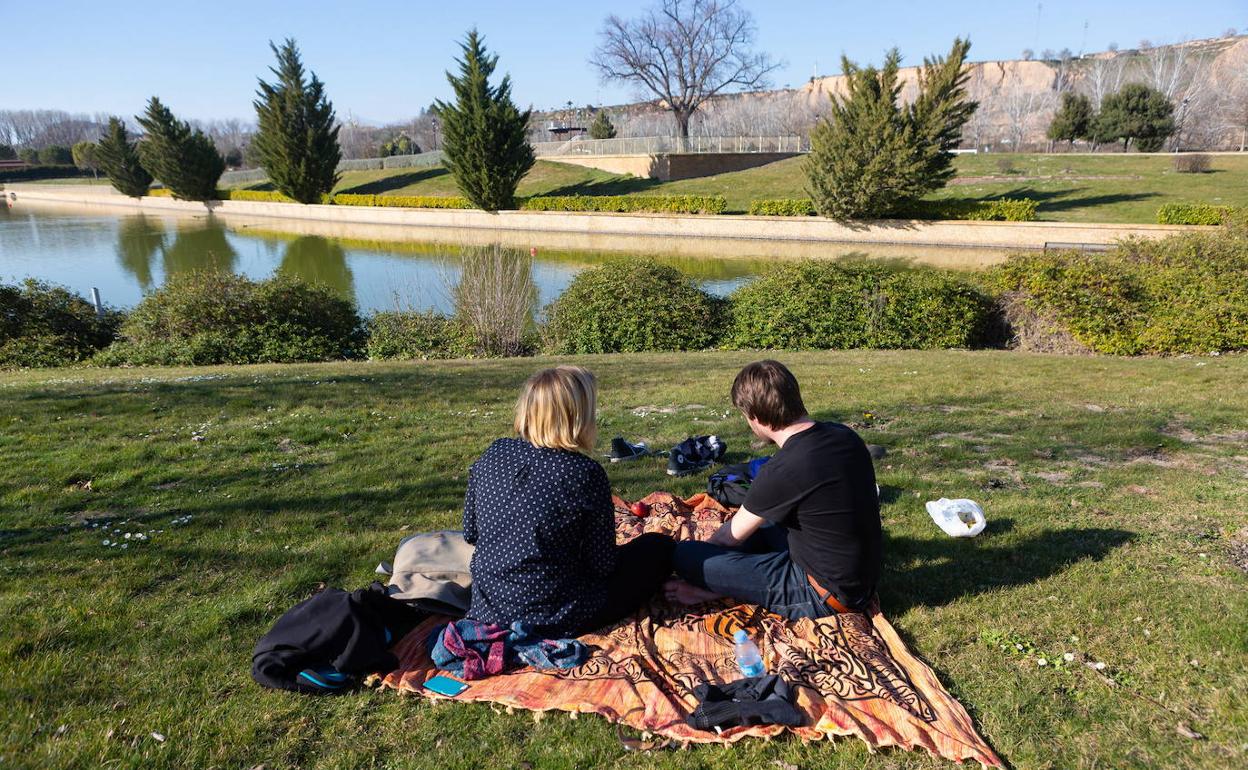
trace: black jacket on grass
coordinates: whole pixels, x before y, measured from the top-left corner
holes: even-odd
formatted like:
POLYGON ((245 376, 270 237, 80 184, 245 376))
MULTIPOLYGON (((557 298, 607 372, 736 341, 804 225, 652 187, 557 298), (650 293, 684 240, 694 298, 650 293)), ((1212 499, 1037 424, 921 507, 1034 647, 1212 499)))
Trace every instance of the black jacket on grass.
POLYGON ((387 595, 384 586, 375 582, 368 588, 348 593, 339 589, 328 589, 298 604, 280 617, 272 629, 259 640, 253 652, 252 677, 263 687, 321 694, 346 690, 360 676, 391 671, 398 666, 398 659, 388 650, 426 615, 387 595))

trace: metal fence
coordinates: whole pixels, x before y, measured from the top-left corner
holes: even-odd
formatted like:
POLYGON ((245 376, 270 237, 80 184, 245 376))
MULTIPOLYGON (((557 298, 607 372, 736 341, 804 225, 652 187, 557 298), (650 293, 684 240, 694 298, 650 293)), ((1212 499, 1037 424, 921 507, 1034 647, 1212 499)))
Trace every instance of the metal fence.
POLYGON ((542 157, 577 155, 646 155, 668 153, 796 153, 809 151, 809 141, 807 137, 793 136, 673 137, 658 136, 603 139, 599 140, 578 138, 557 142, 539 142, 533 144, 535 155, 542 157))
MULTIPOLYGON (((439 150, 412 155, 391 156, 380 158, 352 159, 340 161, 336 168, 337 172, 352 171, 431 167, 440 164, 443 159, 443 153, 439 150)), ((266 180, 268 175, 262 168, 228 171, 222 174, 221 181, 223 185, 249 184, 266 180)))

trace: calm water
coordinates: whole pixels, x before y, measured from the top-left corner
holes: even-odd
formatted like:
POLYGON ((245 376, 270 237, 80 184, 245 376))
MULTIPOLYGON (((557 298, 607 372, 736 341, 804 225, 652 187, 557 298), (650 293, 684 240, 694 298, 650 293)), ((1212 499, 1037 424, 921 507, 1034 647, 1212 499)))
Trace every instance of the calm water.
MULTIPOLYGON (((360 243, 316 236, 253 232, 209 218, 163 218, 150 215, 44 210, 22 205, 10 211, 0 205, 0 282, 10 283, 30 276, 67 287, 88 298, 94 286, 107 304, 123 308, 135 305, 145 293, 161 285, 168 276, 194 270, 223 269, 258 279, 280 272, 327 285, 344 295, 354 297, 362 312, 399 309, 450 311, 447 288, 458 277, 457 246, 411 243, 382 244, 360 243)), ((560 294, 578 271, 609 258, 598 252, 542 252, 540 247, 532 269, 542 305, 560 294)), ((665 259, 695 277, 708 291, 724 295, 766 266, 764 261, 744 259, 665 259)))

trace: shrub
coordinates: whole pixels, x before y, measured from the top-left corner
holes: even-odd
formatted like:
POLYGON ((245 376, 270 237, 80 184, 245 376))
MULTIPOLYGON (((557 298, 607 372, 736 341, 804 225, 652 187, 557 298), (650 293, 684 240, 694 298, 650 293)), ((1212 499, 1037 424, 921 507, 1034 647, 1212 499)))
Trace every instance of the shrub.
POLYGON ((548 348, 554 353, 605 353, 701 349, 713 345, 719 337, 722 325, 722 302, 704 292, 689 278, 672 267, 661 265, 649 259, 621 259, 583 271, 577 275, 564 293, 547 308, 547 323, 544 330, 548 348))
POLYGON ((217 190, 217 197, 224 200, 260 202, 269 202, 292 203, 296 201, 277 191, 253 190, 217 190))
POLYGON ((961 277, 935 270, 896 270, 877 265, 847 264, 824 261, 804 261, 782 265, 736 290, 730 298, 729 346, 740 348, 829 349, 868 348, 936 348, 969 347, 984 342, 992 312, 990 300, 961 277))
POLYGON ((523 210, 589 212, 718 214, 723 212, 727 204, 726 199, 720 196, 679 195, 673 196, 645 195, 627 196, 540 196, 524 200, 520 206, 523 210))
POLYGON ((367 335, 366 356, 371 359, 434 359, 467 357, 475 352, 477 345, 474 336, 464 324, 454 319, 437 313, 407 312, 392 311, 376 313, 367 322, 367 335))
POLYGON ((751 201, 749 209, 749 215, 784 216, 808 216, 815 215, 816 211, 812 202, 807 199, 764 199, 751 201))
POLYGON ((38 157, 41 165, 75 165, 71 148, 61 145, 50 145, 39 150, 38 157))
POLYGON ((1078 341, 1096 352, 1116 354, 1158 353, 1167 354, 1248 349, 1248 230, 1229 227, 1214 232, 1185 234, 1159 240, 1127 240, 1109 254, 1062 253, 1014 257, 991 275, 998 289, 1017 293, 1032 310, 1055 321, 1078 341))
POLYGON ((0 285, 0 368, 62 366, 81 361, 114 340, 122 315, 114 310, 106 311, 103 318, 98 318, 93 304, 64 288, 29 279, 18 285, 0 285))
POLYGON ((1010 221, 1035 221, 1038 204, 1032 199, 1003 199, 987 200, 929 199, 914 202, 898 210, 897 215, 903 217, 930 220, 1010 221))
POLYGON ((1199 225, 1220 225, 1235 211, 1232 207, 1207 204, 1180 204, 1172 203, 1163 205, 1158 209, 1157 218, 1158 224, 1199 225))
POLYGON ((461 253, 459 278, 451 289, 458 321, 470 330, 477 345, 477 353, 489 356, 516 356, 527 352, 526 337, 533 328, 533 314, 537 299, 537 291, 532 274, 532 257, 519 249, 510 249, 495 245, 465 248, 461 253))
POLYGON ((1211 156, 1203 153, 1193 153, 1191 154, 1176 154, 1173 158, 1173 168, 1178 173, 1205 173, 1211 170, 1211 156))
POLYGON ((107 364, 205 364, 315 361, 356 357, 363 341, 361 323, 352 302, 326 288, 281 275, 259 282, 225 272, 201 272, 174 276, 163 287, 145 297, 121 326, 121 341, 102 353, 98 361, 107 364))
POLYGON ((332 196, 331 202, 335 205, 424 208, 447 209, 470 209, 474 207, 466 198, 455 196, 391 196, 385 195, 340 193, 332 196))
POLYGON ((91 171, 72 166, 33 166, 25 168, 0 170, 0 182, 23 182, 50 179, 82 177, 89 176, 91 171))
MULTIPOLYGON (((1038 203, 1030 199, 998 199, 985 201, 951 200, 920 200, 907 205, 896 212, 896 216, 919 219, 1017 221, 1035 221, 1038 203)), ((751 201, 749 214, 780 216, 808 216, 816 213, 812 202, 804 199, 773 199, 751 201)))

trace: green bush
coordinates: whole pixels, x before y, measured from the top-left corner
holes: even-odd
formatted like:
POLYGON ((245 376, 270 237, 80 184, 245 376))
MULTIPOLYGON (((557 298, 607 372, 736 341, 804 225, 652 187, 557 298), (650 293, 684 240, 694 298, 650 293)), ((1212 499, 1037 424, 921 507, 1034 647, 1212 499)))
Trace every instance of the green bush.
POLYGON ((937 200, 925 199, 913 203, 899 210, 897 216, 928 220, 1010 221, 1022 222, 1036 220, 1037 202, 1030 199, 1000 199, 980 201, 974 200, 942 199, 937 200))
POLYGON ((778 216, 811 216, 817 213, 812 201, 805 199, 764 199, 751 201, 748 214, 753 215, 778 216))
POLYGON ((1162 205, 1157 212, 1158 224, 1187 225, 1220 225, 1235 210, 1231 207, 1208 204, 1183 204, 1172 203, 1162 205))
POLYGON ((1109 254, 1060 253, 1014 257, 990 276, 998 289, 1017 293, 1032 311, 1054 320, 1080 342, 1096 352, 1115 354, 1172 354, 1248 349, 1248 230, 1228 227, 1210 233, 1184 234, 1160 240, 1128 240, 1109 254))
POLYGON ((433 312, 408 312, 393 311, 376 313, 368 320, 366 354, 369 359, 436 359, 469 357, 476 351, 477 345, 472 333, 461 321, 433 312))
POLYGON ((202 364, 316 361, 356 357, 363 342, 362 324, 353 303, 326 288, 281 275, 259 282, 224 272, 201 272, 172 277, 164 286, 144 298, 120 327, 122 340, 101 353, 96 360, 103 364, 197 365, 202 364))
POLYGON ((7 182, 25 182, 51 179, 85 177, 91 175, 90 171, 70 165, 45 166, 41 165, 24 168, 0 170, 0 183, 7 182))
POLYGON ((578 273, 565 292, 546 309, 547 322, 543 331, 548 348, 554 353, 605 353, 701 349, 716 344, 722 329, 722 302, 704 292, 689 278, 674 268, 646 259, 621 259, 578 273))
POLYGON ((113 309, 106 311, 103 318, 98 318, 94 306, 85 299, 63 288, 29 279, 18 285, 0 285, 0 368, 62 366, 82 361, 114 340, 122 315, 113 309))
MULTIPOLYGON (((931 220, 1029 221, 1036 220, 1037 203, 1030 199, 998 199, 985 201, 951 200, 921 200, 903 206, 893 215, 897 217, 931 220)), ((749 213, 753 215, 784 216, 809 216, 817 213, 813 203, 806 199, 764 199, 751 202, 749 213)))
POLYGON ((649 195, 623 196, 540 196, 527 199, 520 204, 520 209, 542 211, 643 213, 720 214, 727 207, 726 199, 720 196, 679 195, 671 196, 649 195))
POLYGON ((443 209, 470 209, 474 207, 466 198, 455 196, 403 196, 343 193, 334 195, 331 202, 335 205, 420 208, 443 209))
POLYGON ((946 348, 975 346, 985 341, 992 314, 991 301, 967 281, 952 274, 934 270, 898 270, 876 265, 848 264, 814 260, 784 264, 736 290, 730 298, 729 345, 738 348, 822 349, 877 348, 946 348))
POLYGON ((296 201, 277 191, 251 190, 217 190, 218 198, 224 200, 262 202, 292 203, 296 201))

